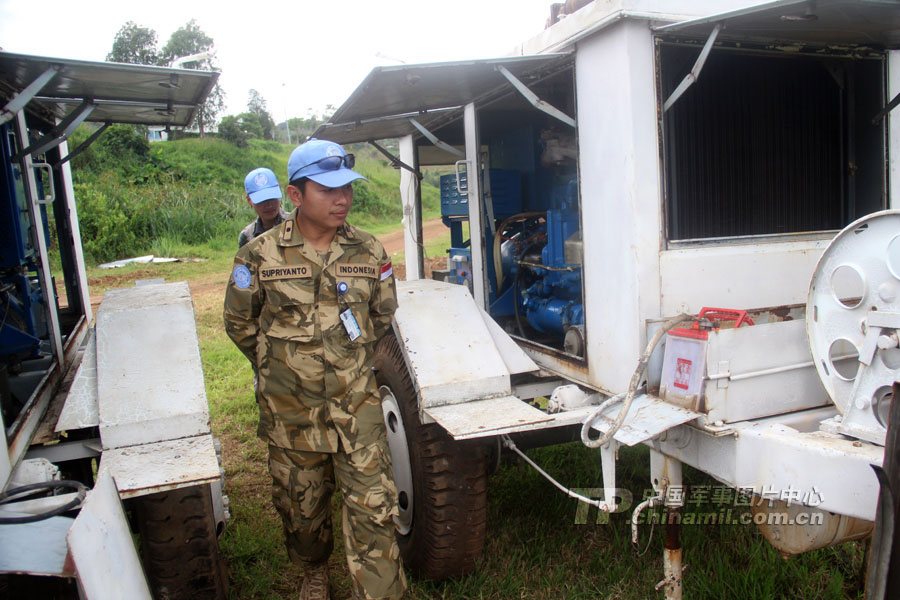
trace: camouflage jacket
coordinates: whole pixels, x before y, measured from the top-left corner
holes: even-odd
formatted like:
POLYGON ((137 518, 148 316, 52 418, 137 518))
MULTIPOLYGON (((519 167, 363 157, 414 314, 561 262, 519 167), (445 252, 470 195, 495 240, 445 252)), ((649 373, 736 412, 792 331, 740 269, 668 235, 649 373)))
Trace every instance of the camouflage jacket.
POLYGON ((391 263, 381 244, 371 235, 346 224, 337 231, 325 261, 312 245, 306 243, 294 223, 296 212, 287 220, 238 250, 226 292, 224 311, 225 331, 258 370, 259 435, 271 445, 303 451, 336 452, 341 447, 348 453, 364 447, 384 435, 382 409, 372 369, 375 342, 391 328, 391 317, 397 306, 391 263), (360 329, 356 338, 351 340, 339 314, 349 307, 360 329), (338 296, 337 286, 346 282, 348 291, 338 296))
MULTIPOLYGON (((267 231, 263 227, 261 219, 259 217, 250 223, 240 232, 238 242, 238 248, 241 248, 249 242, 267 231)), ((285 221, 289 218, 289 214, 284 211, 283 208, 279 208, 279 214, 275 226, 285 221)))

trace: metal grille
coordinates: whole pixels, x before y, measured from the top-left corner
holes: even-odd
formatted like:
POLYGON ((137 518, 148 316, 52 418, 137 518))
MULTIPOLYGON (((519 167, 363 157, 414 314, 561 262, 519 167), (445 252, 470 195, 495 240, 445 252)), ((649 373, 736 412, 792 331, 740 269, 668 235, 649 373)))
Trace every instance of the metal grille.
MULTIPOLYGON (((843 148, 843 91, 823 60, 750 55, 719 51, 711 54, 697 82, 665 115, 668 236, 670 240, 790 233, 837 229, 842 228, 846 214, 844 184, 842 180, 843 148)), ((693 64, 697 51, 692 48, 664 47, 661 56, 664 91, 672 90, 693 64)))

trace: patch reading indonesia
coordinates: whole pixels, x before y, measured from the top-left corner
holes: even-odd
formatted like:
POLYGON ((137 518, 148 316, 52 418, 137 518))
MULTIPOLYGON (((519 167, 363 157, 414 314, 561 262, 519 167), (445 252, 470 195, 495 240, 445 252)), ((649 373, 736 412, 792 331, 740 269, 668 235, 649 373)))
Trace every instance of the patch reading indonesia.
POLYGON ((370 278, 378 278, 379 269, 375 266, 363 263, 337 263, 336 266, 337 276, 358 276, 370 278))
POLYGON ((244 265, 236 265, 233 270, 233 275, 232 275, 234 283, 238 288, 245 289, 249 287, 252 280, 252 276, 249 269, 244 265))

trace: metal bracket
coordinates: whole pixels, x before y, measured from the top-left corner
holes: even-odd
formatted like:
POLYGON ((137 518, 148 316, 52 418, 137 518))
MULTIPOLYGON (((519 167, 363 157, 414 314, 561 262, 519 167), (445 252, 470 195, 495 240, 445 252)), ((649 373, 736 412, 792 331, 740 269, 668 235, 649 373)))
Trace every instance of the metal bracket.
POLYGON ((425 137, 435 146, 456 156, 465 158, 465 153, 442 141, 426 128, 413 118, 409 118, 409 122, 425 137))
POLYGON ((22 150, 12 157, 12 161, 19 161, 26 155, 36 156, 44 152, 57 145, 62 141, 69 137, 74 130, 91 114, 95 107, 91 100, 85 99, 80 106, 68 115, 47 133, 35 142, 22 150))
POLYGON ((880 112, 873 117, 872 122, 873 125, 877 125, 890 112, 900 104, 900 93, 898 93, 880 112))
POLYGON ((690 86, 697 81, 707 58, 717 37, 723 26, 723 23, 717 23, 706 42, 692 69, 679 84, 666 101, 663 108, 664 112, 669 110, 673 104, 677 101, 690 86))
POLYGON ((497 65, 496 68, 530 104, 539 110, 574 128, 576 127, 576 120, 550 104, 542 100, 531 90, 502 65, 497 65))
POLYGON ((112 124, 110 122, 106 122, 96 131, 76 148, 69 152, 66 156, 61 158, 53 164, 54 169, 58 167, 74 158, 85 150, 112 124))
POLYGON ((395 156, 390 153, 387 149, 383 147, 373 140, 368 140, 368 143, 372 145, 388 159, 394 167, 399 167, 405 169, 415 175, 418 180, 423 179, 423 174, 411 166, 405 163, 395 156))
POLYGON ((38 92, 52 79, 59 73, 60 66, 54 65, 49 68, 24 89, 13 97, 0 112, 0 124, 4 124, 14 118, 17 112, 25 107, 38 92))

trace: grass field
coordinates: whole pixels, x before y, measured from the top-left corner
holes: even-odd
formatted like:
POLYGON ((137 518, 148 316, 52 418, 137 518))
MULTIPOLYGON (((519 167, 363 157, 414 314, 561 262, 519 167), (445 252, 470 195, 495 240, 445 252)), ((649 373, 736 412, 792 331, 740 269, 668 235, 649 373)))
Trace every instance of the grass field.
MULTIPOLYGON (((638 548, 631 546, 630 512, 612 515, 606 524, 596 524, 596 512, 579 519, 577 503, 560 493, 530 467, 508 458, 489 480, 488 528, 485 549, 474 573, 456 580, 437 583, 410 578, 409 599, 609 599, 636 600, 663 597, 653 588, 662 577, 662 528, 641 527, 638 548)), ((257 410, 253 396, 251 367, 223 332, 221 315, 225 284, 229 275, 232 255, 229 249, 174 247, 180 256, 201 256, 206 261, 152 265, 135 265, 113 271, 89 270, 92 294, 130 284, 133 279, 164 277, 167 281, 188 280, 192 289, 214 434, 222 440, 232 519, 221 540, 231 582, 232 599, 285 599, 298 597, 301 578, 299 570, 288 562, 282 542, 280 522, 271 504, 265 447, 256 437, 257 410)), ((780 556, 751 525, 683 526, 686 599, 846 599, 863 597, 865 543, 849 543, 786 559, 780 556)), ((585 488, 601 487, 599 454, 577 443, 528 451, 529 456, 567 486, 585 488)), ((617 481, 640 499, 650 484, 647 448, 621 449, 617 481)), ((339 542, 331 558, 333 598, 339 600, 350 597, 342 546, 339 542)), ((716 485, 709 477, 685 467, 686 484, 716 485)), ((706 504, 694 508, 700 511, 716 511, 719 507, 706 504)), ((332 502, 337 517, 340 499, 336 496, 332 502)))

